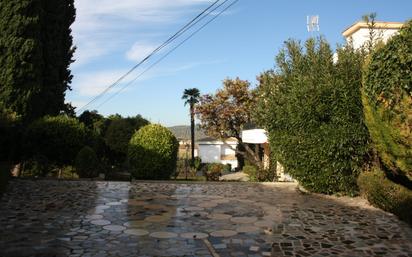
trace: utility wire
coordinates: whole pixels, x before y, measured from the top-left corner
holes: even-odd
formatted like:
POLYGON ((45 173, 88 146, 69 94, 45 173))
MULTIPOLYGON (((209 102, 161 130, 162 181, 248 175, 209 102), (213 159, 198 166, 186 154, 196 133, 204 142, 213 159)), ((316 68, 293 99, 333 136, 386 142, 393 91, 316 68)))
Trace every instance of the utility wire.
POLYGON ((192 24, 202 16, 209 10, 219 2, 221 0, 216 0, 199 14, 195 17, 179 30, 174 34, 170 37, 163 43, 154 50, 142 60, 137 64, 131 68, 128 72, 123 75, 99 94, 86 104, 80 108, 79 108, 77 112, 79 112, 100 98, 105 94, 112 88, 114 87, 137 68, 159 51, 172 42, 186 31, 187 31, 187 29, 192 27, 192 24))
MULTIPOLYGON (((108 102, 113 98, 123 91, 128 87, 133 84, 136 80, 150 70, 176 50, 182 45, 189 40, 199 32, 205 27, 216 19, 222 14, 238 2, 240 0, 236 0, 233 2, 218 13, 211 19, 204 24, 202 26, 192 33, 185 39, 169 51, 163 56, 158 60, 143 71, 137 75, 134 79, 121 88, 116 92, 110 96, 103 102, 95 108, 99 108, 108 102)), ((212 12, 218 8, 225 3, 229 1, 230 0, 226 0, 226 1, 210 12, 212 12)))

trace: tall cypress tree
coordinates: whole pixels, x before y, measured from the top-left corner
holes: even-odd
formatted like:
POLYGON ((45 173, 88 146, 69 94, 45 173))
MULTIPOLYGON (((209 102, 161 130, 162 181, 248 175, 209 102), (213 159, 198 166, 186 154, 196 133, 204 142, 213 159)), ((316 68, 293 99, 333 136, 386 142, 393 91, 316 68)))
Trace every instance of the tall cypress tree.
POLYGON ((11 0, 2 0, 0 3, 0 101, 7 107, 28 119, 38 115, 37 103, 39 102, 42 83, 43 58, 42 47, 40 36, 41 27, 39 14, 42 10, 40 1, 26 0, 15 1, 11 0))
POLYGON ((72 77, 69 67, 72 61, 74 50, 70 27, 75 19, 74 0, 0 0, 0 100, 9 108, 21 115, 26 122, 30 121, 45 115, 55 115, 63 111, 68 111, 68 107, 64 102, 66 90, 70 90, 70 85, 72 77))
POLYGON ((70 27, 75 19, 75 15, 74 0, 42 0, 42 4, 43 10, 41 16, 42 33, 41 37, 43 49, 43 58, 44 62, 43 77, 43 87, 42 94, 44 99, 47 99, 47 103, 43 108, 44 114, 56 115, 62 111, 68 111, 67 107, 64 102, 65 98, 65 91, 71 90, 70 85, 72 79, 72 75, 69 66, 73 61, 73 56, 75 48, 73 46, 73 40, 70 27))

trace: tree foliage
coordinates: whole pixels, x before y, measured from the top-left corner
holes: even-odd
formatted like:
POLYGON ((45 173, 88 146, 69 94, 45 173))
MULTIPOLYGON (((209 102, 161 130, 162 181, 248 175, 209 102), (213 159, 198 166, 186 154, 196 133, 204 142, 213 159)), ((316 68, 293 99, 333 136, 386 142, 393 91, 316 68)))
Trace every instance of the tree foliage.
POLYGON ((27 129, 24 140, 25 144, 25 150, 26 158, 37 156, 45 156, 49 161, 59 165, 68 165, 73 163, 77 154, 87 141, 86 137, 87 133, 86 127, 76 119, 65 116, 57 116, 55 117, 47 116, 33 122, 27 129))
POLYGON ((110 151, 109 153, 111 161, 116 164, 122 164, 126 159, 127 151, 129 142, 133 134, 137 131, 142 127, 149 124, 147 120, 143 118, 139 114, 135 117, 124 118, 120 116, 110 120, 110 124, 107 129, 105 133, 105 142, 110 151))
POLYGON ((356 189, 356 179, 362 165, 368 138, 367 131, 364 125, 360 90, 361 86, 363 56, 359 53, 355 52, 351 46, 338 50, 338 62, 334 64, 330 47, 324 39, 310 39, 305 44, 304 49, 299 42, 290 40, 285 43, 285 47, 277 57, 277 70, 265 72, 261 75, 256 110, 256 120, 269 131, 271 149, 276 158, 284 165, 285 171, 289 173, 305 187, 315 192, 330 193, 338 192, 353 193, 356 189))
POLYGON ((86 110, 79 116, 79 121, 83 123, 86 127, 97 132, 100 135, 104 134, 105 131, 102 131, 102 129, 104 122, 105 118, 95 110, 92 111, 86 110))
POLYGON ((371 54, 369 62, 365 69, 364 80, 364 107, 366 121, 372 140, 385 169, 389 171, 389 175, 402 177, 406 176, 410 184, 412 180, 412 21, 409 21, 404 28, 400 30, 399 34, 388 41, 386 45, 379 47, 371 54))
POLYGON ((0 102, 0 162, 5 161, 13 161, 16 149, 19 144, 18 143, 20 136, 20 117, 16 113, 11 110, 7 108, 0 102))
POLYGON ((69 66, 72 61, 74 51, 70 26, 75 20, 75 11, 73 0, 57 0, 53 1, 41 0, 23 0, 19 1, 3 0, 0 3, 0 100, 13 111, 22 116, 23 120, 28 122, 45 115, 56 115, 63 111, 70 111, 72 107, 64 103, 65 92, 69 87, 72 77, 69 66))
POLYGON ((98 174, 99 165, 99 161, 97 156, 95 152, 91 147, 87 146, 85 146, 80 150, 76 156, 75 163, 74 162, 76 170, 76 171, 80 178, 93 178, 97 176, 98 174))
POLYGON ((214 95, 208 94, 201 96, 200 103, 196 108, 196 112, 201 122, 201 126, 209 136, 220 139, 224 142, 231 137, 237 138, 239 146, 236 150, 237 153, 248 159, 253 163, 259 166, 263 166, 259 158, 251 148, 242 142, 241 133, 243 127, 251 121, 252 108, 254 104, 254 94, 252 90, 250 90, 250 84, 248 81, 237 78, 235 79, 227 79, 223 81, 223 88, 218 90, 214 95))
POLYGON ((176 169, 177 155, 179 145, 177 140, 171 132, 166 128, 157 124, 151 124, 142 128, 134 134, 130 141, 128 153, 128 158, 130 165, 132 168, 132 176, 138 179, 169 179, 176 169))
POLYGON ((358 179, 358 183, 362 194, 366 197, 371 204, 384 210, 393 213, 403 220, 412 225, 412 190, 394 182, 386 177, 384 172, 376 167, 373 167, 371 171, 361 173, 358 179))

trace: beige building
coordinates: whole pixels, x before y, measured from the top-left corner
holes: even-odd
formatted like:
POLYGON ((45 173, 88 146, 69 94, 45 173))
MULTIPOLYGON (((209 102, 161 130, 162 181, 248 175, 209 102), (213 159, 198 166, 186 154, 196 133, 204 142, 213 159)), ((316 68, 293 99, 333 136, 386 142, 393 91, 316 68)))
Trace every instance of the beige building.
MULTIPOLYGON (((347 41, 352 41, 354 48, 358 49, 366 44, 365 43, 369 40, 370 35, 369 34, 369 25, 365 22, 361 21, 352 25, 343 31, 342 35, 346 38, 347 41)), ((377 39, 382 41, 386 43, 388 39, 397 34, 399 30, 405 24, 400 22, 380 22, 376 21, 374 27, 374 31, 377 39)))

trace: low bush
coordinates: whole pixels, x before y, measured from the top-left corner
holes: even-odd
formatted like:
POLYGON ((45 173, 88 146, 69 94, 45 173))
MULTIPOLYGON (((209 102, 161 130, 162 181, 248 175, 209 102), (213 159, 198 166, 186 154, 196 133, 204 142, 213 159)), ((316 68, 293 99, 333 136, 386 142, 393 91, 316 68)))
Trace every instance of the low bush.
POLYGON ((37 176, 43 177, 47 176, 49 172, 51 172, 54 167, 50 163, 47 157, 38 154, 26 160, 24 165, 23 176, 26 177, 39 177, 37 176))
POLYGON ((205 176, 207 181, 219 181, 219 178, 222 174, 223 168, 224 170, 224 165, 219 163, 211 163, 206 166, 206 171, 205 169, 204 176, 205 176))
POLYGON ((0 162, 12 162, 16 159, 18 159, 19 150, 20 146, 21 131, 21 127, 20 117, 16 113, 9 109, 5 107, 1 101, 0 103, 0 162))
POLYGON ((252 165, 245 165, 242 171, 249 176, 250 181, 257 182, 273 182, 276 177, 276 173, 275 170, 271 169, 258 169, 256 166, 252 165))
POLYGON ((0 162, 0 195, 5 191, 8 181, 10 177, 10 173, 11 165, 8 163, 4 162, 0 162))
POLYGON ((86 143, 87 132, 85 126, 76 119, 65 116, 58 116, 54 117, 46 116, 30 124, 25 134, 25 152, 26 158, 31 158, 37 155, 40 155, 45 157, 52 163, 60 166, 73 164, 74 161, 77 154, 86 143))
POLYGON ((170 179, 170 176, 174 174, 176 169, 177 156, 179 144, 177 140, 170 130, 158 124, 151 124, 142 128, 134 134, 130 141, 128 151, 128 159, 131 169, 132 176, 137 179, 170 179))
POLYGON ((358 184, 362 195, 366 197, 371 204, 386 211, 393 213, 403 220, 412 225, 412 191, 401 185, 397 184, 390 180, 385 176, 384 172, 377 168, 374 168, 370 171, 361 173, 358 179, 358 184))
POLYGON ((256 166, 250 165, 245 165, 242 170, 242 172, 243 172, 249 176, 250 181, 258 181, 257 176, 258 170, 256 166))
POLYGON ((193 168, 197 171, 201 171, 200 170, 202 167, 202 162, 200 157, 195 157, 194 160, 193 164, 193 168))
POLYGON ((223 167, 222 172, 225 174, 230 173, 232 171, 231 164, 224 164, 223 167))
POLYGON ((91 147, 85 146, 79 152, 76 157, 75 162, 75 166, 76 172, 79 176, 81 178, 92 178, 97 177, 98 173, 99 165, 99 161, 95 152, 91 147))

